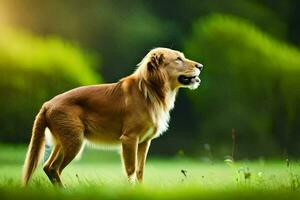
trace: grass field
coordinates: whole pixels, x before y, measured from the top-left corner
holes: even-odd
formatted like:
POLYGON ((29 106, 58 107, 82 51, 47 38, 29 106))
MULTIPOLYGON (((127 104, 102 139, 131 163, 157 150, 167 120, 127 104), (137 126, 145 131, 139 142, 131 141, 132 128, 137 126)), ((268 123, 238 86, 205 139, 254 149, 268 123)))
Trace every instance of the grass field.
POLYGON ((62 181, 66 185, 66 189, 60 189, 52 186, 40 166, 37 170, 34 175, 29 187, 25 188, 20 187, 20 180, 22 165, 26 150, 24 146, 0 145, 0 199, 117 199, 273 199, 300 199, 300 163, 296 161, 288 161, 283 160, 269 161, 262 160, 254 161, 241 161, 233 163, 221 161, 212 163, 201 159, 174 158, 172 159, 161 159, 150 157, 147 162, 144 181, 144 185, 130 185, 128 184, 121 168, 118 154, 114 152, 108 152, 97 150, 86 150, 83 155, 81 161, 75 161, 66 168, 62 175, 62 181))

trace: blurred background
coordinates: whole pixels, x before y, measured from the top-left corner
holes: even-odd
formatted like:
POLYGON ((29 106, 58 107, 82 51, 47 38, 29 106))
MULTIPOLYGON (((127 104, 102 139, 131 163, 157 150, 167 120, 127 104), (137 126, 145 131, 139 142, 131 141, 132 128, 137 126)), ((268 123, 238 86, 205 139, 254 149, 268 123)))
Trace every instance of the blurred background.
POLYGON ((62 92, 78 86, 106 82, 115 82, 134 71, 136 65, 151 48, 162 46, 183 51, 187 57, 203 64, 202 85, 195 91, 181 90, 176 101, 176 105, 171 114, 170 129, 158 139, 154 140, 150 151, 151 155, 166 157, 171 156, 184 156, 222 159, 227 156, 233 156, 237 159, 293 157, 300 156, 300 20, 300 0, 226 0, 175 0, 171 1, 145 0, 118 1, 114 0, 55 0, 49 1, 27 0, 0 0, 0 143, 29 143, 31 129, 34 118, 43 102, 62 92))

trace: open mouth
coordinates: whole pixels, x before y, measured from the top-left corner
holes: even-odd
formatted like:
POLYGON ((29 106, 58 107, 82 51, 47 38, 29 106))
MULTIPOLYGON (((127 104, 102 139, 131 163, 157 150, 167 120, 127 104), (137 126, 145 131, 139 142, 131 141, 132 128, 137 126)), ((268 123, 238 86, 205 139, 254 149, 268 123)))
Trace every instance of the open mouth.
POLYGON ((197 76, 190 76, 180 75, 178 78, 179 83, 183 84, 184 85, 188 85, 198 83, 200 82, 200 78, 197 76))

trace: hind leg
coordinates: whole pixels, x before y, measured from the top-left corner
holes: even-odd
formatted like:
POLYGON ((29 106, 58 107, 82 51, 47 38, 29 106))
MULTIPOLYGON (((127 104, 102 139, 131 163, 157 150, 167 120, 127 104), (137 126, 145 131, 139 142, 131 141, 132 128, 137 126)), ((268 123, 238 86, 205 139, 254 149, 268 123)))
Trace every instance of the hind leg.
POLYGON ((83 133, 71 134, 67 132, 65 132, 63 137, 60 136, 60 144, 55 146, 51 155, 44 167, 44 170, 50 180, 54 185, 59 185, 57 186, 63 187, 60 177, 62 170, 73 160, 80 150, 82 146, 83 140, 83 133))
POLYGON ((63 153, 63 158, 58 169, 58 173, 61 174, 63 170, 76 156, 80 151, 82 148, 84 138, 83 135, 83 131, 81 131, 81 133, 76 134, 76 137, 73 137, 69 139, 64 140, 63 143, 62 147, 63 153))
POLYGON ((61 182, 60 177, 58 171, 58 169, 61 163, 63 158, 62 149, 60 145, 55 145, 49 158, 46 162, 43 169, 44 169, 44 171, 53 185, 63 186, 61 182))
POLYGON ((56 119, 51 121, 51 132, 56 141, 56 146, 55 146, 51 155, 49 159, 45 165, 44 170, 52 183, 59 186, 63 186, 60 177, 63 168, 69 164, 74 158, 80 150, 83 142, 84 134, 84 130, 83 126, 81 122, 78 118, 70 116, 64 114, 62 115, 56 115, 56 119))

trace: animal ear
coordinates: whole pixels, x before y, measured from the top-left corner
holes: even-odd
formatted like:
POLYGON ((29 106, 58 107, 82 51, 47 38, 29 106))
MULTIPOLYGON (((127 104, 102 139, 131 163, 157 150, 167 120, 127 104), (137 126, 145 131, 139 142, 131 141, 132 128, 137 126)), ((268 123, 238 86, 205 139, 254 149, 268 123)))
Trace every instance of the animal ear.
POLYGON ((163 54, 157 55, 158 54, 153 54, 150 59, 151 60, 147 63, 147 67, 149 71, 157 70, 159 66, 160 65, 162 64, 164 60, 164 56, 163 54))

